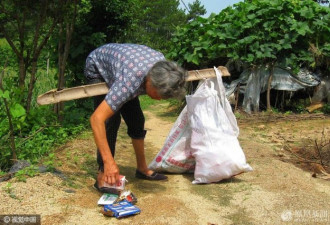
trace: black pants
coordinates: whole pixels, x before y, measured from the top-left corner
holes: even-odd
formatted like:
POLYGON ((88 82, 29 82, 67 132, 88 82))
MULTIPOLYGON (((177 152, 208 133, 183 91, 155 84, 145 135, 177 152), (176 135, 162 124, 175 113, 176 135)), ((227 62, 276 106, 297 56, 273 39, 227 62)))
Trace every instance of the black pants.
MULTIPOLYGON (((107 120, 105 125, 106 127, 106 135, 109 146, 113 157, 115 156, 115 149, 118 130, 121 122, 121 116, 122 116, 127 126, 127 134, 133 139, 144 139, 146 134, 146 130, 144 130, 144 126, 145 120, 143 113, 141 109, 140 104, 138 97, 137 97, 125 103, 112 117, 107 120)), ((104 166, 103 161, 99 150, 97 150, 97 162, 99 166, 99 170, 104 171, 104 166)), ((96 109, 101 102, 105 99, 105 95, 99 96, 94 97, 94 109, 96 109)))

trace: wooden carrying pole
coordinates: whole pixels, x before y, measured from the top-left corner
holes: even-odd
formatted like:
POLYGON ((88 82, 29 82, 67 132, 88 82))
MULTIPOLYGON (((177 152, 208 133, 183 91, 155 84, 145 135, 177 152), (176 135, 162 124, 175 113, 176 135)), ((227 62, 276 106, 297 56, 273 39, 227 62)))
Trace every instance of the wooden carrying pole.
MULTIPOLYGON (((108 94, 109 89, 105 82, 95 84, 79 86, 60 90, 54 89, 47 92, 37 97, 37 103, 40 105, 54 104, 55 103, 66 101, 94 96, 108 94)), ((214 68, 207 68, 209 69, 196 70, 188 71, 188 75, 185 81, 191 81, 214 77, 216 76, 214 68)), ((222 76, 231 76, 226 67, 220 66, 219 65, 218 70, 222 72, 222 76)))

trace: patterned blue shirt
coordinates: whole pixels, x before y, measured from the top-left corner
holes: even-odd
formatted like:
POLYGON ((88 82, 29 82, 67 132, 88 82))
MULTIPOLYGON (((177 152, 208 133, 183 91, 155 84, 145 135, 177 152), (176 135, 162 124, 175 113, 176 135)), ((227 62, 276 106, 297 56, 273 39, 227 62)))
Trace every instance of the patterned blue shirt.
POLYGON ((124 103, 140 95, 145 93, 144 85, 143 84, 146 76, 149 70, 156 62, 166 60, 163 54, 148 47, 143 45, 131 44, 118 44, 112 43, 101 46, 90 53, 86 60, 85 75, 88 79, 98 79, 103 78, 109 87, 109 91, 104 99, 114 112, 118 111, 124 103))

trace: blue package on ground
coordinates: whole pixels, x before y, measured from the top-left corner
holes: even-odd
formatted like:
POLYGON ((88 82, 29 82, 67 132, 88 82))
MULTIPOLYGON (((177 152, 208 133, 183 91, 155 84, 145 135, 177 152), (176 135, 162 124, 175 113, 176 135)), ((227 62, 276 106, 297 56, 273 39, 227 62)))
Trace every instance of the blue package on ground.
POLYGON ((110 216, 114 216, 117 218, 119 218, 137 214, 138 214, 142 211, 137 207, 135 206, 131 203, 126 200, 125 200, 118 203, 108 205, 104 205, 103 212, 104 215, 110 216))

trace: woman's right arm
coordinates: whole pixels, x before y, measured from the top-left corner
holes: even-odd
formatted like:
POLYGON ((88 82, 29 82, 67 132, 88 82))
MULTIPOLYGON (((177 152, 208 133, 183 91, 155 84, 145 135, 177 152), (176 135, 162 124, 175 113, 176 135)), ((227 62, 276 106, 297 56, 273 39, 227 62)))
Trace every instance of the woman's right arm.
POLYGON ((104 99, 99 106, 95 110, 90 119, 91 126, 93 131, 95 142, 98 148, 104 163, 104 175, 102 180, 110 184, 116 184, 119 180, 119 169, 111 153, 108 142, 106 137, 106 133, 105 124, 106 120, 111 117, 114 113, 110 106, 109 106, 104 99))

